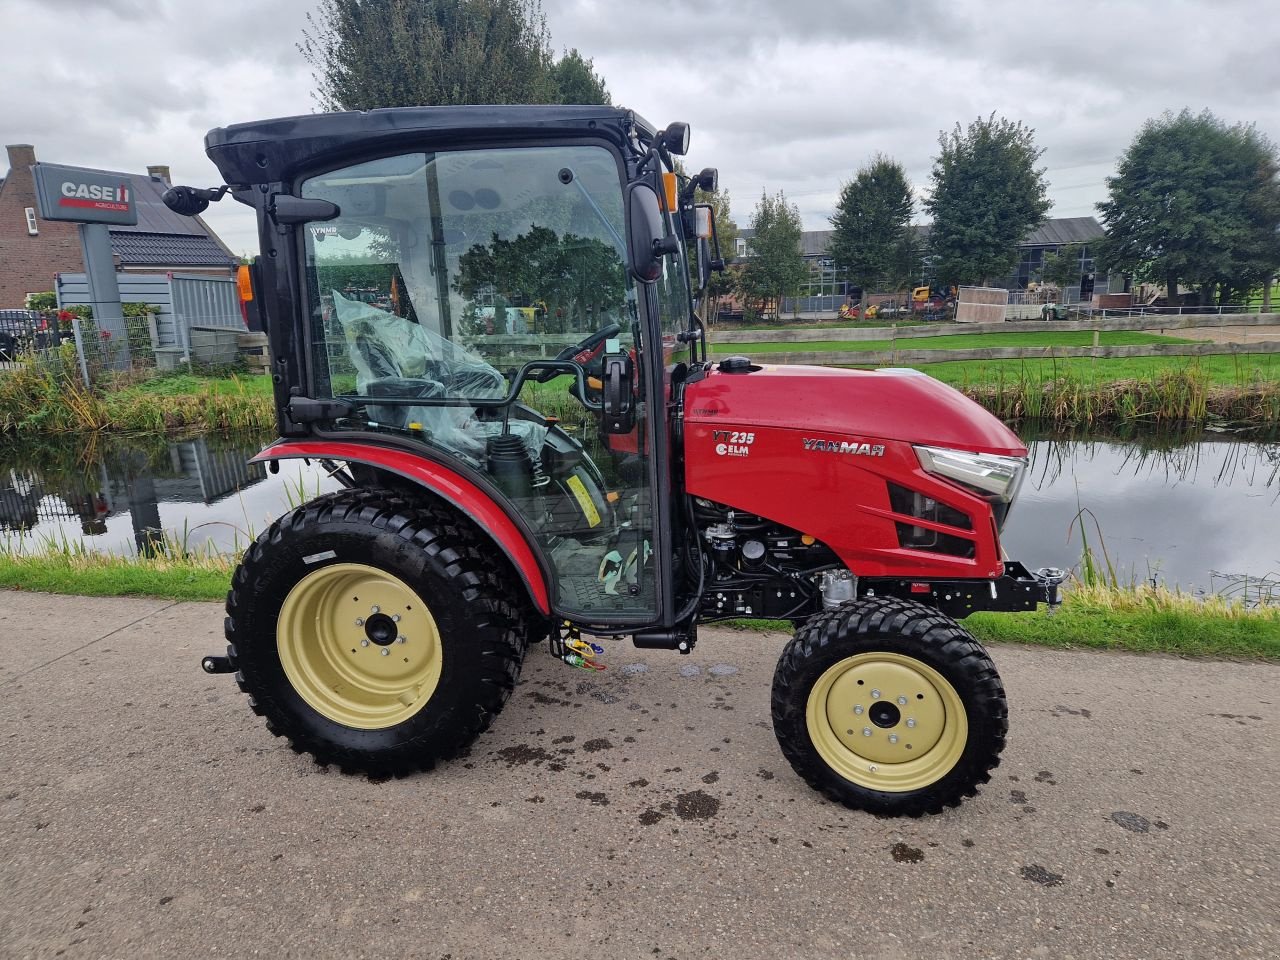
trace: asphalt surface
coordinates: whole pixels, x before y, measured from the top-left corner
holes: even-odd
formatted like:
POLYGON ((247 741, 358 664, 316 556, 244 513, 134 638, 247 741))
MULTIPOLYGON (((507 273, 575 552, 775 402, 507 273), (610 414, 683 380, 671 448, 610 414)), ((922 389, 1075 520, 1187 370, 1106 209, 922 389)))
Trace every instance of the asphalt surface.
POLYGON ((1037 958, 1275 957, 1280 939, 1279 666, 1010 648, 992 650, 1009 690, 1012 735, 1002 764, 979 797, 946 814, 914 821, 879 819, 834 806, 809 790, 784 762, 771 731, 767 690, 783 636, 709 630, 689 658, 609 644, 609 672, 590 675, 553 662, 535 647, 511 704, 468 756, 430 774, 377 783, 317 767, 268 733, 228 677, 201 674, 198 657, 222 649, 217 605, 71 598, 3 592, 0 606, 0 957, 246 957, 580 958, 625 957, 1037 958))

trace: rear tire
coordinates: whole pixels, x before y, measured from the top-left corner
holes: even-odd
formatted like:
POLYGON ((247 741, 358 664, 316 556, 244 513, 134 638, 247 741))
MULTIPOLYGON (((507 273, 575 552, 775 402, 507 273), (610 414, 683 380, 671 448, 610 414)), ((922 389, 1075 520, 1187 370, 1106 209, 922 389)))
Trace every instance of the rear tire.
POLYGON ((227 601, 226 633, 240 686, 272 732, 322 764, 335 764, 348 773, 402 776, 458 754, 487 728, 513 692, 527 642, 517 587, 492 555, 492 547, 464 517, 445 505, 413 500, 385 490, 347 490, 315 499, 277 521, 249 548, 235 573, 227 601))
POLYGON ((791 766, 812 787, 845 806, 884 815, 913 816, 938 812, 976 793, 999 762, 1007 730, 1007 707, 1002 683, 986 651, 966 630, 934 609, 915 602, 880 598, 851 601, 811 618, 798 631, 781 656, 774 676, 772 706, 775 734, 791 766))

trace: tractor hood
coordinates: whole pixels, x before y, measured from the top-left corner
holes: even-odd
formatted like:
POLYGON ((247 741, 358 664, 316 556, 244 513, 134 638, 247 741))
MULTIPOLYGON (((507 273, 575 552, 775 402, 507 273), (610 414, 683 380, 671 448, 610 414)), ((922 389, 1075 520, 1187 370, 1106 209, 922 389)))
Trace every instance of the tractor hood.
POLYGON ((685 423, 711 427, 733 425, 738 427, 790 429, 900 441, 915 444, 1013 456, 1027 456, 1025 445, 1000 420, 950 386, 917 371, 906 369, 855 370, 806 366, 754 364, 738 373, 715 368, 687 386, 684 396, 685 423))

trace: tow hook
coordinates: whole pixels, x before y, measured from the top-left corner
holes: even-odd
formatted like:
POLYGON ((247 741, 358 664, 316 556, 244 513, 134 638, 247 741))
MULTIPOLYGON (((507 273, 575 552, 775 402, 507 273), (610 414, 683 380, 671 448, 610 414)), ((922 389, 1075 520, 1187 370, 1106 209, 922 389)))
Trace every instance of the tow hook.
POLYGON ((1045 567, 1036 571, 1035 577, 1043 583, 1045 601, 1048 607, 1047 614, 1052 617, 1063 601, 1063 596, 1061 585, 1068 577, 1068 572, 1059 568, 1051 567, 1045 567))
POLYGON ((235 672, 237 668, 231 659, 225 656, 221 656, 210 655, 202 658, 201 666, 204 671, 209 674, 223 674, 235 672))

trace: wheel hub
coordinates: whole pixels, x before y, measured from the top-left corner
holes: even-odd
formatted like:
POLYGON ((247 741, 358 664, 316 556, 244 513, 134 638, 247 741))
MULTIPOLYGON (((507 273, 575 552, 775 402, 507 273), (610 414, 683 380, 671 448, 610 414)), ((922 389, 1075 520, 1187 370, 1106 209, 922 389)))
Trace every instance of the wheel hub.
POLYGON ((396 624, 387 614, 377 613, 365 620, 364 628, 367 638, 373 643, 379 646, 388 646, 395 642, 399 632, 396 624))
POLYGON ((297 582, 282 604, 276 631, 277 647, 285 673, 294 689, 315 710, 336 723, 359 729, 382 729, 404 721, 423 708, 436 690, 442 671, 442 650, 437 626, 426 604, 408 584, 391 574, 364 564, 336 564, 311 572, 297 582))
POLYGON ((952 685, 931 666, 910 656, 886 652, 872 652, 845 658, 825 671, 811 689, 807 710, 807 722, 812 742, 823 760, 843 776, 863 786, 886 791, 906 791, 925 786, 944 775, 958 760, 966 744, 968 727, 964 707, 952 685))
POLYGON ((890 729, 896 726, 901 720, 901 713, 893 703, 877 702, 867 714, 875 725, 883 729, 890 729))

